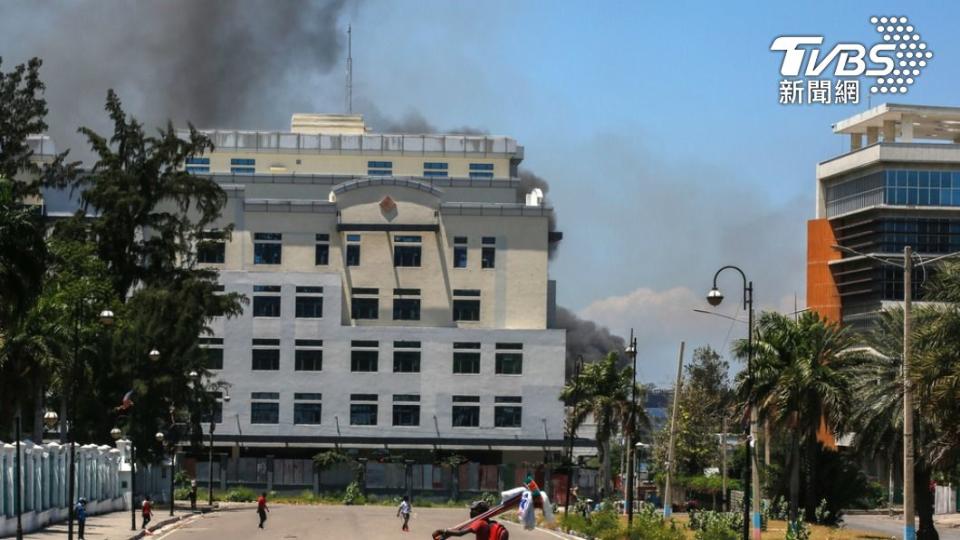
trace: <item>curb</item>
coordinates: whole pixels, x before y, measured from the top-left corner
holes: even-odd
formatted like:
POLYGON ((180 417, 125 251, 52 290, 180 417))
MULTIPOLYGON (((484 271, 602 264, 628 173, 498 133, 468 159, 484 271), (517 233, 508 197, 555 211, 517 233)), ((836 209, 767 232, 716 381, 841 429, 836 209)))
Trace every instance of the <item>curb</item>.
POLYGON ((211 510, 196 512, 197 513, 184 514, 179 516, 169 517, 150 526, 145 530, 142 529, 133 535, 128 537, 127 540, 139 540, 145 537, 147 532, 153 533, 156 531, 164 527, 178 522, 190 520, 195 518, 216 510, 211 510))

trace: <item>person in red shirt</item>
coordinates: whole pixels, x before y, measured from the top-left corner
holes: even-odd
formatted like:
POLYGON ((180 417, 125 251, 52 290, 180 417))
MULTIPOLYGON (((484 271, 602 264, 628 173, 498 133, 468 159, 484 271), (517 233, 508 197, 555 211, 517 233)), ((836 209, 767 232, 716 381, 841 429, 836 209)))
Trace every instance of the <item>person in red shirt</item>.
POLYGON ((152 499, 148 494, 142 502, 142 529, 146 529, 147 525, 151 520, 153 515, 152 508, 152 499))
POLYGON ((266 492, 262 492, 260 496, 257 500, 257 512, 259 516, 260 520, 259 524, 259 528, 264 529, 264 524, 267 519, 267 512, 269 512, 267 505, 266 496, 266 492))
MULTIPOLYGON (((495 521, 487 519, 475 520, 465 528, 458 530, 441 529, 433 532, 432 537, 436 540, 442 540, 451 537, 459 537, 464 536, 470 533, 474 533, 476 540, 509 540, 509 535, 507 529, 502 525, 495 521)), ((488 504, 483 501, 475 501, 470 508, 470 517, 473 518, 485 513, 490 509, 488 504)))

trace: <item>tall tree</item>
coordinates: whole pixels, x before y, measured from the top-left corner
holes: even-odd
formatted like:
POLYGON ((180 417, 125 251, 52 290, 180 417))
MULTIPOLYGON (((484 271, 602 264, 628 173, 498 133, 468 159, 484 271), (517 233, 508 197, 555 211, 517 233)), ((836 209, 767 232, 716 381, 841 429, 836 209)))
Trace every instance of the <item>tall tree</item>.
MULTIPOLYGON (((198 347, 199 336, 209 332, 208 323, 214 316, 231 316, 241 312, 241 295, 219 292, 216 270, 196 267, 195 247, 203 232, 219 220, 227 196, 215 181, 185 172, 186 160, 212 149, 211 141, 191 127, 188 138, 180 138, 171 124, 149 137, 136 119, 126 114, 116 93, 108 91, 105 108, 113 124, 113 133, 107 137, 81 127, 98 159, 89 172, 66 183, 79 192, 83 206, 73 221, 58 229, 58 234, 76 235, 81 230, 107 268, 118 320, 104 354, 92 358, 86 367, 98 377, 98 383, 85 388, 77 427, 91 440, 103 439, 116 422, 127 421, 140 456, 147 460, 162 450, 152 436, 159 429, 174 431, 175 416, 170 411, 196 405, 197 395, 191 387, 190 371, 204 372, 205 352, 198 347), (103 414, 131 387, 135 392, 135 405, 125 419, 103 414), (159 363, 148 360, 148 352, 155 347, 162 354, 159 363)), ((194 435, 198 432, 198 414, 191 414, 194 435)))
MULTIPOLYGON (((848 351, 855 343, 852 335, 838 325, 827 321, 814 312, 808 312, 795 319, 773 312, 765 312, 759 317, 755 331, 752 383, 742 374, 739 380, 738 394, 742 403, 753 403, 765 411, 773 424, 784 432, 790 433, 790 520, 795 523, 799 517, 801 444, 807 467, 805 507, 806 519, 813 520, 817 503, 817 457, 822 446, 817 437, 822 425, 836 433, 849 407, 850 385, 847 368, 857 356, 848 351)), ((735 346, 736 355, 746 358, 747 340, 739 340, 735 346)))
POLYGON ((565 402, 577 402, 567 420, 571 430, 575 431, 591 417, 596 428, 595 438, 602 469, 601 476, 605 493, 609 495, 612 491, 612 481, 610 463, 611 441, 618 434, 625 434, 629 440, 633 440, 640 431, 649 428, 649 420, 642 406, 643 400, 643 388, 634 382, 634 373, 631 367, 618 368, 618 354, 611 352, 601 360, 585 365, 578 379, 570 381, 563 389, 560 396, 565 402), (637 409, 631 408, 632 390, 637 392, 637 409), (630 425, 636 426, 638 433, 630 433, 630 425), (634 417, 631 422, 631 409, 634 417))

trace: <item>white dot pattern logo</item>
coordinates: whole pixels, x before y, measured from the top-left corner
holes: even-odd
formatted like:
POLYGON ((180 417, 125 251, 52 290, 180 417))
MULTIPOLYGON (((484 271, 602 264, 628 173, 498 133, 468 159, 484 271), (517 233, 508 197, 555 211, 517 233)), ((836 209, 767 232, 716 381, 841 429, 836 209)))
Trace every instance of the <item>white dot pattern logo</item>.
POLYGON ((892 77, 879 77, 870 88, 870 93, 906 93, 920 75, 922 70, 934 56, 932 51, 928 50, 928 44, 922 41, 921 35, 916 30, 915 26, 909 23, 907 16, 873 16, 869 20, 881 37, 884 42, 896 42, 897 51, 895 55, 897 59, 895 65, 900 68, 892 71, 892 77), (908 75, 912 77, 903 78, 908 75))

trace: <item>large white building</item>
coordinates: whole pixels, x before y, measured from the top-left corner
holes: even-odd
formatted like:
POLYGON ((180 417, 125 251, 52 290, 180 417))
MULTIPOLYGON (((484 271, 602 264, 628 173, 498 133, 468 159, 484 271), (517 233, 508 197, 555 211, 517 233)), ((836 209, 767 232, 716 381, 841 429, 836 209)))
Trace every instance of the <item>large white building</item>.
POLYGON ((524 149, 508 136, 394 135, 369 133, 358 115, 294 115, 291 132, 207 131, 217 150, 187 164, 191 173, 209 175, 229 194, 221 221, 198 250, 198 260, 219 270, 224 289, 244 294, 251 300, 240 317, 213 321, 213 335, 202 338, 210 352, 211 378, 230 384, 214 434, 217 447, 274 450, 278 447, 315 451, 323 447, 475 451, 505 462, 543 459, 544 453, 564 448, 564 407, 558 396, 564 382, 565 331, 553 328, 554 284, 548 278, 548 247, 559 235, 548 230, 552 209, 544 205, 541 192, 521 193, 517 171, 524 149))

